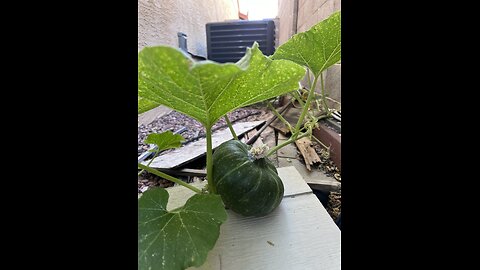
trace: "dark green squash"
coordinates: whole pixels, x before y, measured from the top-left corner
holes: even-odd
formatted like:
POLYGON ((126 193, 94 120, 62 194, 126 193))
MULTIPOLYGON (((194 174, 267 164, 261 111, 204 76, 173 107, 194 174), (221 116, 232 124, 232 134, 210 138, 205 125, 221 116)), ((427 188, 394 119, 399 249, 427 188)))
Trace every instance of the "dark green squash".
POLYGON ((237 140, 231 140, 220 145, 215 151, 213 155, 213 183, 217 192, 221 197, 225 205, 233 211, 246 216, 264 216, 270 213, 279 205, 282 200, 284 192, 284 187, 282 182, 275 167, 268 158, 264 158, 256 159, 253 155, 249 153, 250 147, 243 143, 237 140))

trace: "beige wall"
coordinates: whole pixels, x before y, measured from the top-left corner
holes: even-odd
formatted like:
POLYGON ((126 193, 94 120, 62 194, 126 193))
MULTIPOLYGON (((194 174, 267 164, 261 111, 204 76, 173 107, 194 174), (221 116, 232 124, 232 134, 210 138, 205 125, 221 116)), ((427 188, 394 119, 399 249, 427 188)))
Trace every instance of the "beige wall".
MULTIPOLYGON (((286 42, 290 37, 296 33, 307 31, 312 26, 330 16, 333 12, 341 10, 341 0, 279 0, 279 8, 278 12, 279 22, 279 43, 280 45, 286 42), (297 5, 297 13, 295 13, 295 5, 297 5)), ((323 74, 325 82, 325 89, 329 97, 341 103, 341 64, 335 64, 324 72, 323 74)), ((330 107, 338 109, 342 109, 340 105, 334 102, 329 102, 330 107)), ((319 83, 316 89, 319 93, 321 88, 319 83)), ((307 80, 303 80, 302 84, 306 85, 307 80)))
POLYGON ((279 45, 284 43, 295 33, 294 24, 294 8, 295 0, 279 0, 278 3, 279 4, 278 11, 278 18, 279 45))
POLYGON ((341 0, 279 0, 278 14, 280 27, 279 39, 280 45, 287 41, 289 37, 298 32, 304 32, 317 23, 325 19, 334 12, 341 9, 341 0), (295 14, 295 5, 297 5, 298 14, 295 14))
POLYGON ((178 41, 177 32, 184 32, 187 36, 187 45, 189 52, 205 57, 207 56, 205 24, 209 22, 218 22, 226 20, 238 19, 238 11, 237 0, 138 0, 138 48, 139 52, 144 46, 167 45, 178 47, 178 41))

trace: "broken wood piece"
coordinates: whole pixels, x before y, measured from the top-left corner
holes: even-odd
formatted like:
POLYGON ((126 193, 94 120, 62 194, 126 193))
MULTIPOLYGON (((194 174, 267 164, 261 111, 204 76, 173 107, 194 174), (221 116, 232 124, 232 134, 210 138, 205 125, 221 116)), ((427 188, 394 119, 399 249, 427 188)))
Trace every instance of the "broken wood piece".
POLYGON ((277 130, 280 134, 287 135, 291 132, 290 131, 281 121, 274 121, 274 123, 270 124, 270 126, 277 130))
MULTIPOLYGON (((155 168, 169 169, 178 167, 203 156, 206 154, 206 138, 203 138, 196 141, 189 143, 166 154, 157 156, 150 165, 150 167, 155 168)), ((212 148, 214 149, 224 142, 233 139, 233 137, 229 129, 225 127, 225 129, 215 131, 212 135, 212 148)), ((263 119, 262 121, 244 122, 233 124, 233 128, 238 136, 255 128, 265 122, 263 119)), ((149 161, 143 161, 142 164, 147 165, 149 161)))
MULTIPOLYGON (((271 123, 278 117, 275 115, 273 115, 267 122, 264 126, 262 126, 258 132, 251 138, 247 141, 246 145, 251 145, 260 135, 267 127, 271 125, 271 123)), ((291 103, 289 103, 285 105, 278 110, 278 113, 281 115, 290 107, 291 103)))
POLYGON ((251 138, 258 132, 256 129, 254 129, 250 131, 245 134, 240 140, 245 143, 251 138))
POLYGON ((312 144, 311 140, 305 137, 295 141, 295 143, 300 152, 304 158, 306 166, 309 171, 311 171, 311 167, 310 166, 317 162, 320 163, 321 161, 318 155, 315 150, 312 146, 312 144))
POLYGON ((206 177, 207 174, 205 169, 190 169, 186 168, 184 169, 179 170, 171 169, 161 169, 162 172, 172 175, 187 176, 193 176, 202 177, 206 177))
POLYGON ((258 147, 264 144, 262 138, 260 137, 252 144, 252 148, 254 147, 258 147))
POLYGON ((312 171, 308 171, 306 167, 303 163, 296 159, 285 158, 283 157, 279 157, 279 169, 285 167, 294 166, 300 174, 303 180, 313 189, 320 190, 320 191, 329 192, 333 191, 338 192, 341 190, 341 183, 332 177, 328 176, 323 172, 319 170, 314 168, 312 171))
MULTIPOLYGON (((293 127, 295 127, 299 118, 301 114, 301 109, 293 107, 289 107, 282 115, 287 122, 293 127)), ((290 130, 287 127, 280 119, 276 119, 269 125, 271 126, 281 133, 285 135, 286 135, 290 134, 290 130)), ((290 102, 289 105, 291 104, 290 102)))

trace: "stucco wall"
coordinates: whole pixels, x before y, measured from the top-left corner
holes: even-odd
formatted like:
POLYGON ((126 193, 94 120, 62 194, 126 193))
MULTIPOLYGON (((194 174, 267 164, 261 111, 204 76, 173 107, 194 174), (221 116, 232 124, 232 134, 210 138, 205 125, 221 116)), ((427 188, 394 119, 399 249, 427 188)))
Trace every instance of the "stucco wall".
POLYGON ((284 43, 295 33, 294 24, 294 8, 295 0, 278 0, 278 19, 279 45, 284 43))
POLYGON ((138 48, 139 52, 144 46, 167 45, 178 47, 178 41, 177 32, 184 32, 187 36, 187 45, 189 52, 205 57, 207 57, 205 24, 211 22, 218 22, 226 20, 238 19, 238 11, 237 0, 142 0, 138 0, 138 48))
POLYGON ((341 6, 340 7, 341 1, 339 0, 299 0, 298 16, 297 31, 302 32, 308 30, 312 26, 321 21, 325 19, 329 16, 334 12, 340 10, 341 6))

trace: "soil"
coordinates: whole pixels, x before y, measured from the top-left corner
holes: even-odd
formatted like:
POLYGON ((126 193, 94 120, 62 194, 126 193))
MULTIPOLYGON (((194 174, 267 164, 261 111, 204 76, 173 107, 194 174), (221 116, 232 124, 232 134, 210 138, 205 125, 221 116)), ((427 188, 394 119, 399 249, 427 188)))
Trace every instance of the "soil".
POLYGON ((328 205, 326 208, 327 211, 334 221, 338 221, 337 220, 341 212, 341 193, 339 192, 332 192, 329 194, 329 198, 328 205))

